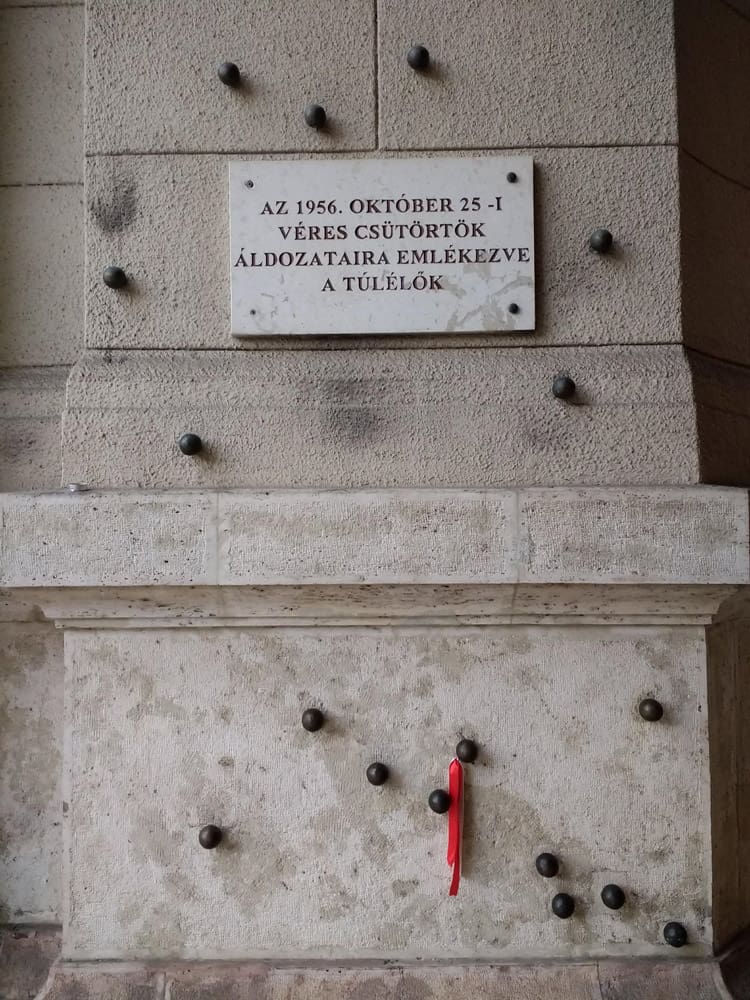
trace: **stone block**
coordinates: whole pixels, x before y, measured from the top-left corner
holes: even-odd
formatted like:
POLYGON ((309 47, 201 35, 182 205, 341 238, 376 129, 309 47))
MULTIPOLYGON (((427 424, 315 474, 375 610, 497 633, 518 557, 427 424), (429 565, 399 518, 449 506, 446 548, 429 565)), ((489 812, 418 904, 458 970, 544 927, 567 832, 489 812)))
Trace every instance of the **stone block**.
POLYGON ((65 394, 65 386, 69 369, 65 367, 6 369, 0 372, 0 491, 58 488, 60 481, 61 458, 60 445, 60 426, 65 394))
POLYGON ((51 623, 29 623, 4 623, 0 632, 0 756, 4 762, 0 774, 0 799, 3 805, 0 827, 0 923, 55 923, 60 921, 60 899, 63 805, 61 788, 62 766, 63 696, 63 636, 51 623))
POLYGON ((267 346, 342 347, 496 345, 661 343, 680 340, 679 212, 676 149, 662 147, 649 149, 547 149, 518 151, 535 158, 537 273, 537 328, 534 333, 363 338, 321 338, 279 337, 238 341, 230 336, 228 180, 227 157, 93 157, 87 165, 87 238, 89 269, 87 292, 87 344, 95 348, 221 348, 267 346), (589 233, 604 225, 615 235, 615 252, 602 257, 588 250, 589 233), (129 274, 130 285, 118 292, 103 285, 100 271, 109 264, 118 264, 129 274))
POLYGON ((68 822, 69 874, 65 952, 67 958, 343 958, 440 956, 446 958, 575 957, 621 953, 664 955, 663 923, 679 917, 691 934, 685 957, 711 952, 709 792, 704 638, 702 628, 412 627, 400 628, 243 628, 70 631, 66 636, 69 747, 66 769, 72 796, 68 822), (446 782, 448 765, 461 734, 478 740, 481 759, 467 769, 463 881, 458 899, 449 898, 445 818, 429 812, 425 796, 446 782), (554 886, 535 872, 534 859, 541 850, 555 850, 563 864, 554 886), (607 911, 597 900, 603 883, 622 883, 629 901, 622 911, 607 911), (557 891, 571 891, 579 907, 569 922, 552 918, 549 901, 557 891), (644 724, 636 706, 648 694, 668 706, 663 724, 644 724), (304 731, 299 718, 309 704, 323 707, 328 721, 318 734, 304 731), (375 759, 391 767, 391 779, 379 789, 368 785, 364 769, 375 759), (226 832, 216 851, 199 847, 198 829, 215 822, 226 832))
POLYGON ((748 553, 748 496, 745 490, 660 488, 600 489, 325 491, 127 491, 4 495, 0 500, 0 518, 4 527, 1 583, 5 620, 195 617, 331 619, 362 616, 386 619, 404 612, 420 619, 436 614, 479 616, 506 615, 653 616, 705 621, 736 588, 750 580, 748 553), (65 538, 65 548, 49 544, 54 538, 65 538))
POLYGON ((230 486, 281 488, 498 487, 533 484, 691 484, 700 480, 690 372, 681 347, 476 350, 195 352, 145 351, 91 354, 71 372, 64 426, 64 479, 100 487, 152 488, 230 486), (552 397, 552 379, 561 371, 571 374, 579 389, 572 404, 552 397), (184 456, 176 441, 187 430, 201 436, 205 447, 198 455, 184 456))
POLYGON ((10 237, 0 243, 0 367, 66 365, 77 361, 83 344, 84 247, 83 242, 83 187, 78 185, 59 186, 28 186, 0 188, 0 228, 10 237))
POLYGON ((184 492, 172 496, 167 506, 157 497, 143 493, 132 495, 124 502, 117 497, 59 491, 41 496, 9 496, 2 501, 4 575, 21 585, 35 587, 75 581, 74 586, 104 586, 133 583, 160 585, 216 582, 215 495, 184 492))
POLYGON ((553 0, 539 0, 532 5, 511 0, 439 0, 428 5, 417 0, 383 0, 379 6, 379 128, 382 147, 402 149, 664 144, 677 142, 677 132, 672 8, 656 0, 593 0, 561 5, 553 0), (406 52, 415 43, 424 44, 432 54, 432 69, 416 73, 406 64, 406 52))
MULTIPOLYGON (((204 152, 369 149, 375 147, 374 10, 371 0, 327 0, 258 4, 249 0, 96 0, 87 6, 87 152, 204 152), (309 103, 322 104, 329 118, 326 128, 318 130, 306 125, 302 112, 309 103), (241 71, 241 86, 229 88, 218 79, 217 66, 229 60, 241 71), (179 55, 175 54, 174 26, 179 24, 179 55)), ((184 189, 181 198, 192 200, 184 189)))
POLYGON ((702 163, 735 182, 750 186, 750 117, 747 112, 750 101, 750 4, 745 0, 681 0, 675 7, 675 22, 680 145, 702 163))
POLYGON ((228 968, 194 968, 167 978, 171 1000, 222 1000, 229 995, 234 1000, 358 1000, 454 1000, 459 997, 483 1000, 600 1000, 594 964, 583 964, 573 967, 476 966, 421 967, 417 965, 395 968, 302 968, 298 969, 228 968))
POLYGON ((465 491, 399 491, 395 494, 361 493, 307 493, 302 505, 293 494, 269 492, 253 496, 226 493, 220 498, 221 522, 219 537, 221 585, 235 585, 253 577, 287 585, 326 581, 397 583, 424 580, 439 584, 470 578, 475 581, 510 582, 516 580, 516 497, 512 492, 472 493, 465 491))
POLYGON ((632 583, 646 575, 653 580, 673 580, 676 564, 685 568, 684 582, 713 583, 744 580, 748 569, 747 558, 738 542, 745 535, 747 514, 744 502, 736 503, 742 493, 721 495, 709 487, 679 497, 673 492, 627 490, 627 503, 614 503, 613 491, 590 489, 575 495, 575 490, 527 490, 520 496, 519 539, 522 581, 531 583, 555 581, 568 584, 597 575, 601 582, 632 583))
POLYGON ((750 273, 750 189, 720 176, 683 153, 680 158, 683 287, 682 294, 683 339, 686 345, 708 355, 745 365, 750 365, 750 346, 747 335, 750 324, 750 287, 740 276, 750 273))
MULTIPOLYGON (((0 184, 45 184, 81 182, 83 173, 83 127, 84 7, 74 5, 35 7, 27 5, 5 8, 0 15, 0 133, 4 137, 0 153, 0 184)), ((46 252, 43 244, 38 251, 46 252)))

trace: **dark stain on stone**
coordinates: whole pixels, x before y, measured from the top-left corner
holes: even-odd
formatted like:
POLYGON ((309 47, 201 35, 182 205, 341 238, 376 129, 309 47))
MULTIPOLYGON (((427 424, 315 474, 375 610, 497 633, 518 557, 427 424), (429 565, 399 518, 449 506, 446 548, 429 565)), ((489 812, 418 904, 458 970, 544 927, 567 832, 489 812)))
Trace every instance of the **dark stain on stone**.
MULTIPOLYGON (((333 437, 341 441, 360 444, 375 440, 381 436, 382 417, 376 408, 381 389, 375 384, 354 379, 329 379, 322 383, 318 390, 320 398, 321 429, 326 439, 333 437)), ((305 391, 309 392, 309 387, 305 385, 305 391)))
POLYGON ((126 181, 115 181, 106 197, 101 195, 95 195, 90 204, 90 213, 98 225, 104 232, 111 233, 120 232, 128 228, 136 217, 138 204, 136 183, 130 179, 126 181))

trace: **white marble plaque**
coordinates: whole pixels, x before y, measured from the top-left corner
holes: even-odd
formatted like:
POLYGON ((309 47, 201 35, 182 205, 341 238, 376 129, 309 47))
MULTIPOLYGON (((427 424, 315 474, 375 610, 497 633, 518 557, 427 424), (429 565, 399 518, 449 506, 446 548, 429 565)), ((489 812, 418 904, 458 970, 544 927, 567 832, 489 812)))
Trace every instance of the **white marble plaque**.
POLYGON ((491 157, 395 158, 230 162, 230 179, 232 335, 239 336, 278 335, 503 332, 535 329, 533 194, 533 161, 527 157, 491 157))

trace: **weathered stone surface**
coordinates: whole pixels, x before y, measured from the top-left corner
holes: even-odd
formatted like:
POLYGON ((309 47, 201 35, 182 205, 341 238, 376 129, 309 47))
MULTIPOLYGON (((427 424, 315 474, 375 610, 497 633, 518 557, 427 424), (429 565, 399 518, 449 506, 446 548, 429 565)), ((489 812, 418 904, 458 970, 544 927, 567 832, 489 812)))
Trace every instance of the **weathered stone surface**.
POLYGON ((336 0, 260 5, 249 0, 136 0, 127 4, 113 0, 97 0, 89 5, 87 21, 87 152, 193 151, 302 150, 366 149, 375 147, 374 10, 370 0, 350 0, 344 6, 336 0), (305 124, 302 113, 309 103, 322 103, 328 114, 328 127, 316 131, 305 124), (229 88, 217 78, 217 67, 226 60, 236 63, 242 74, 242 86, 229 88), (174 58, 174 25, 179 24, 179 58, 174 58))
POLYGON ((680 292, 677 150, 663 147, 646 149, 537 149, 518 151, 534 157, 537 216, 537 328, 535 333, 486 335, 443 335, 432 337, 343 339, 278 338, 238 341, 230 336, 228 185, 226 156, 94 157, 87 164, 88 220, 87 343, 94 348, 221 348, 265 346, 344 347, 473 344, 497 345, 661 343, 680 340, 679 296, 680 292), (616 239, 616 253, 602 257, 588 251, 588 235, 599 226, 609 226, 616 239), (102 285, 101 269, 112 262, 126 269, 130 285, 118 293, 102 285))
POLYGON ((83 343, 84 248, 83 243, 83 187, 76 185, 0 187, 0 227, 7 237, 0 242, 0 367, 24 365, 69 365, 78 359, 83 343))
POLYGON ((103 967, 81 967, 71 966, 61 963, 55 968, 45 989, 38 1000, 164 1000, 164 978, 162 974, 145 969, 134 967, 119 968, 115 966, 103 967))
MULTIPOLYGON (((624 962, 618 963, 601 963, 599 967, 599 981, 602 1000, 689 1000, 726 1000, 731 997, 723 983, 718 966, 707 963, 670 962, 650 965, 644 962, 624 962)), ((737 1000, 743 999, 737 994, 737 1000)))
MULTIPOLYGON (((528 584, 496 610, 531 610, 534 606, 533 586, 540 584, 675 584, 748 584, 748 495, 742 490, 701 487, 667 489, 480 491, 213 491, 52 493, 40 496, 19 494, 0 497, 3 587, 249 586, 372 584, 528 584), (65 549, 50 544, 57 536, 67 540, 65 549)), ((564 614, 566 597, 560 592, 551 596, 551 607, 564 614)), ((597 614, 596 591, 590 591, 585 608, 597 614)), ((625 614, 644 610, 642 602, 624 606, 625 614)), ((669 608, 678 613, 680 596, 676 594, 669 608)), ((236 615, 231 602, 225 606, 228 616, 236 615)), ((205 595, 196 598, 198 610, 205 595)))
POLYGON ((472 493, 461 491, 412 492, 397 493, 309 493, 303 509, 286 493, 257 495, 248 505, 246 496, 227 493, 222 497, 219 539, 222 581, 230 585, 244 581, 251 575, 288 584, 330 579, 341 574, 350 581, 409 582, 427 579, 438 584, 469 577, 477 581, 509 582, 516 578, 516 497, 512 492, 472 493), (291 517, 290 498, 299 516, 291 517), (398 537, 408 546, 393 544, 398 537), (384 528, 392 537, 384 539, 384 528))
MULTIPOLYGON (((82 181, 84 7, 67 4, 56 8, 49 5, 42 9, 34 9, 28 5, 4 9, 0 15, 0 133, 3 137, 0 153, 0 184, 66 183, 82 181)), ((43 254, 47 249, 42 243, 37 249, 43 254)))
POLYGON ((678 916, 691 931, 686 956, 710 950, 710 849, 703 629, 465 628, 263 629, 70 632, 66 637, 71 804, 67 817, 70 873, 65 953, 69 957, 289 957, 594 955, 636 947, 644 954, 663 954, 662 925, 678 916), (447 897, 446 823, 427 809, 425 795, 443 782, 460 733, 478 739, 482 760, 468 771, 463 884, 458 901, 447 897), (566 889, 578 898, 579 914, 568 923, 550 918, 551 887, 534 872, 533 859, 541 849, 556 850, 564 862, 555 890, 566 889), (630 903, 616 914, 593 902, 608 881, 624 884, 630 903), (637 704, 649 693, 667 705, 667 724, 649 727, 638 715, 637 704), (217 851, 201 851, 196 831, 210 821, 225 828, 225 840, 217 851), (310 704, 323 706, 329 722, 314 736, 301 729, 300 714, 310 704), (377 791, 366 783, 364 769, 377 758, 391 766, 393 779, 377 791), (561 784, 558 760, 564 759, 566 780, 561 784))
POLYGON ((609 145, 675 143, 677 135, 672 7, 657 0, 591 0, 562 6, 550 0, 539 0, 532 6, 507 0, 441 0, 427 5, 417 0, 382 0, 378 20, 379 48, 380 140, 383 147, 404 149, 425 148, 609 145), (406 64, 406 51, 417 42, 427 46, 435 64, 430 72, 416 73, 406 64))
POLYGON ((113 355, 89 354, 70 374, 64 423, 64 479, 99 486, 146 488, 233 486, 284 488, 494 487, 556 483, 561 485, 690 484, 700 480, 690 372, 681 347, 508 350, 250 352, 117 352, 113 355), (553 398, 550 385, 560 370, 572 375, 578 387, 576 399, 569 404, 553 398), (185 457, 175 443, 185 430, 199 434, 206 446, 198 456, 185 457))
POLYGON ((61 414, 64 406, 65 386, 69 369, 65 367, 6 369, 0 372, 0 491, 46 489, 55 488, 60 484, 61 461, 61 414))
POLYGON ((82 584, 105 586, 138 581, 148 584, 216 582, 215 495, 184 492, 172 496, 165 506, 164 499, 147 494, 134 494, 122 500, 114 496, 58 491, 24 500, 15 495, 2 498, 2 517, 3 573, 6 580, 26 581, 26 586, 43 586, 77 579, 82 584))
POLYGON ((672 961, 668 963, 634 959, 626 963, 551 963, 491 965, 480 963, 468 965, 338 966, 271 967, 254 963, 200 963, 166 965, 150 972, 131 963, 124 965, 60 964, 44 994, 45 1000, 104 1000, 163 1000, 164 995, 174 1000, 310 1000, 454 1000, 457 996, 481 1000, 646 1000, 727 1000, 728 996, 743 1000, 746 994, 735 991, 727 993, 717 963, 708 961, 672 961))
MULTIPOLYGON (((750 273, 750 189, 721 177, 697 162, 689 155, 683 154, 680 159, 683 287, 683 334, 685 345, 709 355, 750 366, 750 346, 746 332, 750 324, 750 290, 747 283, 732 276, 750 273)), ((735 408, 745 399, 741 396, 732 401, 735 408)))
POLYGON ((734 567, 729 575, 745 573, 746 559, 735 543, 743 535, 745 512, 734 503, 731 494, 722 497, 710 489, 694 492, 688 502, 679 502, 677 493, 629 490, 627 505, 611 504, 611 491, 593 489, 582 491, 548 489, 539 491, 528 490, 521 495, 519 537, 523 579, 528 582, 553 581, 568 583, 604 572, 611 582, 633 581, 644 575, 655 581, 671 578, 677 565, 690 566, 694 579, 705 583, 725 581, 728 565, 734 567))
POLYGON ((2 805, 0 824, 0 923, 55 923, 60 921, 60 896, 62 836, 62 792, 63 641, 61 633, 50 623, 4 624, 0 633, 0 799, 2 805))
POLYGON ((380 968, 376 969, 250 969, 240 972, 191 970, 168 980, 172 1000, 222 1000, 230 990, 233 1000, 378 1000, 454 1000, 458 997, 488 1000, 600 1000, 594 964, 571 967, 469 966, 380 968))
POLYGON ((680 145, 699 160, 734 181, 750 186, 750 117, 747 112, 750 101, 750 6, 743 0, 681 0, 675 6, 675 21, 680 145), (739 7, 743 2, 745 8, 744 17, 739 7))
POLYGON ((0 927, 0 996, 5 1000, 34 1000, 41 992, 49 973, 53 962, 58 958, 60 950, 60 934, 57 928, 37 928, 27 927, 0 927))

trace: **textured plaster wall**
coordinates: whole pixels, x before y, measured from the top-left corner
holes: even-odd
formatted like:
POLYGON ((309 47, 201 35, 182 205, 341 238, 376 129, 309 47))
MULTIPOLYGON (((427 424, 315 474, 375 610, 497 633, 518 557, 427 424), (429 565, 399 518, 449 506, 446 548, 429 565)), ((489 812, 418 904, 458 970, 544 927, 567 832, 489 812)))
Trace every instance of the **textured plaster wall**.
POLYGON ((0 488, 4 490, 57 487, 61 473, 60 417, 64 402, 64 382, 70 367, 79 357, 83 340, 83 115, 82 111, 84 4, 36 5, 3 2, 0 6, 0 207, 0 488))

